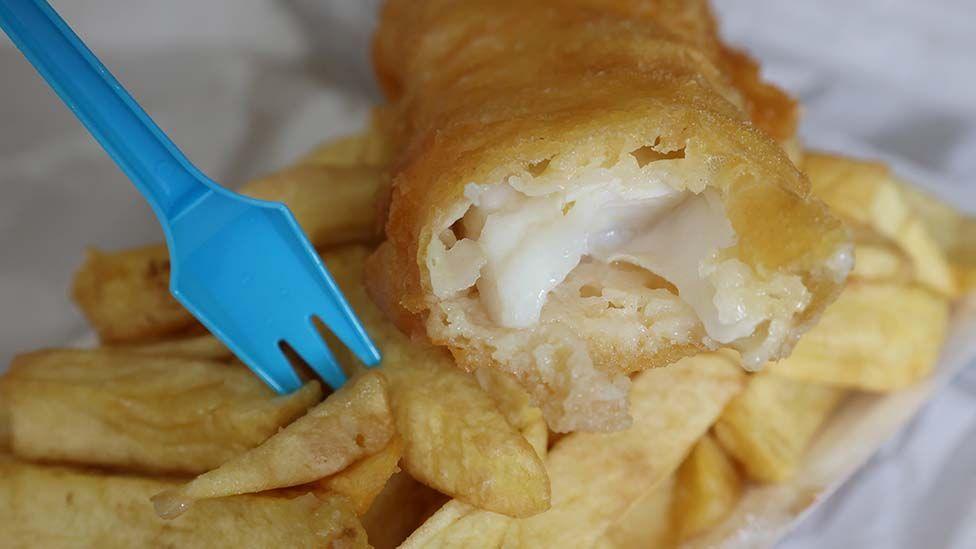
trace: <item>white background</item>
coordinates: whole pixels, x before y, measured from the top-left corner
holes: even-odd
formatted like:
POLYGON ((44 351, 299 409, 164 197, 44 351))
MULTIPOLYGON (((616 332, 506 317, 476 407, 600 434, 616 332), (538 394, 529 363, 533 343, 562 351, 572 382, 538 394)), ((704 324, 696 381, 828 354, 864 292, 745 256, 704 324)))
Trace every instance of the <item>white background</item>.
MULTIPOLYGON (((368 64, 368 43, 376 0, 249 0, 171 1, 63 0, 54 5, 168 133, 207 174, 230 186, 281 166, 320 140, 356 130, 377 95, 368 64)), ((812 146, 887 159, 901 172, 969 211, 976 208, 976 33, 976 3, 971 0, 793 0, 716 0, 727 37, 762 58, 768 76, 800 96, 807 107, 802 133, 812 146)), ((4 37, 0 40, 0 365, 17 352, 76 339, 88 332, 65 294, 73 271, 81 260, 83 247, 92 244, 111 249, 158 240, 160 232, 149 210, 120 173, 4 37)), ((826 505, 809 517, 781 547, 976 547, 976 375, 971 367, 826 505)))

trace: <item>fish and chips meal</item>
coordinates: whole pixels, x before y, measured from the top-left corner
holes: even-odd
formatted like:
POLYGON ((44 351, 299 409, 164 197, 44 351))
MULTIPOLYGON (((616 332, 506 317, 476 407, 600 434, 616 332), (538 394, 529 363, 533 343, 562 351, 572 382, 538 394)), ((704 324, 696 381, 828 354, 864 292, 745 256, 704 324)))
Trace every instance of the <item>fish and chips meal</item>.
POLYGON ((169 259, 164 244, 120 251, 90 250, 75 277, 71 294, 100 340, 96 347, 40 349, 17 356, 0 379, 0 541, 2 547, 668 548, 690 544, 727 518, 751 486, 786 482, 802 468, 811 443, 850 395, 903 390, 927 378, 937 363, 956 300, 976 286, 976 222, 900 180, 882 164, 804 149, 796 136, 800 107, 788 94, 761 80, 756 62, 723 42, 706 0, 386 0, 374 39, 374 66, 386 99, 361 133, 324 143, 287 168, 241 186, 244 195, 287 203, 384 357, 379 367, 365 369, 341 345, 332 345, 351 379, 333 392, 295 355, 290 357, 306 383, 292 394, 279 395, 264 385, 168 293, 169 259))

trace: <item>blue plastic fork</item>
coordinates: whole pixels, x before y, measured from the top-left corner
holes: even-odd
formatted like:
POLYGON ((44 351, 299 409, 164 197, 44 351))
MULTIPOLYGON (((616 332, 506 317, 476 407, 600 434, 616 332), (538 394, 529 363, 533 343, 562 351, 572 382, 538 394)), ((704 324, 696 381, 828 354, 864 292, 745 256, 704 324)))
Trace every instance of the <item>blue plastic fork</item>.
POLYGON ((367 366, 378 364, 381 357, 292 215, 283 204, 251 199, 229 191, 206 177, 189 162, 58 15, 44 0, 0 0, 0 26, 144 195, 163 226, 171 258, 170 292, 264 381, 279 392, 291 392, 302 384, 283 351, 284 341, 334 389, 344 384, 345 376, 314 323, 318 318, 367 366))

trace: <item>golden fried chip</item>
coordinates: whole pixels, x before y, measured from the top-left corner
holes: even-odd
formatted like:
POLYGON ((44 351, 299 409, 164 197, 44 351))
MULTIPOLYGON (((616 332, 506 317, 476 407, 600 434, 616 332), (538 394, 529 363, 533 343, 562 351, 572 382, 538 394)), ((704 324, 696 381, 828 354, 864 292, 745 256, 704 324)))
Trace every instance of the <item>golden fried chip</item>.
POLYGON ((705 435, 698 443, 679 468, 676 475, 676 488, 671 515, 676 538, 683 540, 698 534, 717 524, 729 514, 738 502, 742 489, 742 479, 732 460, 711 435, 705 435))
POLYGON ((510 425, 517 429, 532 446, 540 457, 544 459, 547 455, 549 432, 541 409, 533 403, 529 394, 520 384, 508 374, 492 368, 482 368, 475 371, 475 376, 481 386, 494 400, 499 409, 505 416, 510 425))
POLYGON ((365 533, 348 504, 339 496, 322 501, 310 495, 294 499, 266 496, 239 496, 201 503, 175 521, 168 522, 156 517, 148 498, 152 494, 175 486, 176 482, 27 464, 2 459, 0 469, 0 546, 11 549, 70 547, 95 547, 102 549, 145 547, 202 548, 279 547, 368 547, 365 533))
POLYGON ((241 193, 254 198, 286 203, 313 245, 320 248, 351 242, 368 242, 377 239, 374 220, 376 196, 384 186, 384 177, 380 168, 367 166, 345 166, 299 165, 282 170, 267 177, 248 182, 239 189, 241 193))
POLYGON ((897 177, 892 177, 893 182, 897 185, 913 212, 921 217, 929 233, 944 251, 953 248, 958 238, 963 216, 953 208, 919 187, 897 177))
POLYGON ((195 320, 168 291, 170 265, 167 248, 161 244, 116 252, 104 252, 89 248, 84 263, 74 277, 71 295, 103 342, 110 343, 156 339, 184 332, 195 324, 195 320))
POLYGON ((205 334, 192 337, 165 340, 153 342, 117 346, 109 348, 131 353, 142 354, 153 356, 226 362, 234 358, 233 353, 222 343, 212 335, 205 334))
POLYGON ((390 378, 397 426, 405 441, 404 468, 417 479, 440 491, 483 508, 514 516, 528 516, 547 509, 550 495, 548 478, 540 457, 518 430, 510 426, 488 395, 483 392, 471 376, 451 366, 441 351, 431 348, 425 362, 394 362, 388 347, 382 347, 386 354, 384 370, 390 378))
MULTIPOLYGON (((196 321, 168 292, 170 266, 167 247, 162 244, 112 253, 90 250, 73 283, 72 296, 104 343, 119 343, 154 340, 180 334, 190 330, 203 331, 196 321)), ((324 247, 350 242, 363 242, 375 239, 375 197, 385 183, 380 168, 371 167, 297 166, 251 182, 241 187, 241 192, 253 198, 286 202, 315 247, 324 247)))
POLYGON ((0 453, 4 453, 10 449, 11 443, 11 421, 8 400, 4 395, 4 391, 0 390, 0 453))
POLYGON ((938 243, 929 230, 922 215, 914 210, 909 200, 883 164, 852 159, 831 154, 811 152, 805 156, 803 168, 811 180, 813 192, 828 204, 833 211, 848 222, 869 227, 898 244, 912 260, 916 281, 944 295, 953 296, 957 291, 954 276, 938 243))
POLYGON ((740 463, 748 477, 761 482, 778 482, 789 478, 798 467, 812 438, 846 393, 842 388, 793 380, 768 373, 752 375, 745 390, 729 403, 714 426, 715 435, 725 450, 740 463))
POLYGON ((482 508, 514 516, 527 516, 545 510, 549 503, 549 482, 543 462, 529 443, 498 409, 491 396, 481 389, 473 376, 456 368, 445 351, 427 344, 412 341, 396 329, 370 301, 361 282, 367 249, 353 246, 325 254, 324 259, 348 300, 383 353, 382 369, 390 383, 392 404, 397 428, 405 443, 402 467, 416 479, 444 493, 482 508))
POLYGON ((370 508, 374 500, 383 489, 390 478, 399 471, 398 464, 402 455, 403 445, 402 441, 398 436, 394 436, 384 448, 377 452, 364 458, 335 474, 316 482, 311 485, 315 493, 333 493, 342 495, 348 498, 358 515, 364 515, 370 508))
POLYGON ((351 166, 358 166, 374 164, 368 158, 370 135, 366 132, 336 138, 322 143, 299 159, 298 165, 351 166))
POLYGON ((615 523, 608 529, 606 535, 594 546, 601 549, 659 549, 673 546, 674 535, 671 524, 672 507, 675 481, 673 474, 651 492, 640 499, 615 523))
POLYGON ((480 547, 589 547, 606 534, 628 509, 656 489, 671 475, 694 444, 716 419, 727 401, 741 389, 744 376, 736 362, 723 355, 709 354, 685 359, 670 367, 645 371, 635 379, 631 395, 631 406, 634 422, 630 429, 613 433, 573 433, 564 437, 550 450, 547 462, 552 482, 552 508, 545 512, 525 519, 515 519, 481 510, 453 501, 443 507, 405 542, 404 548, 466 547, 475 544, 480 547))
POLYGON ((447 500, 446 496, 416 481, 404 470, 392 476, 361 520, 367 532, 370 544, 377 549, 395 549, 422 523, 447 500))
POLYGON ((912 267, 906 255, 897 247, 887 244, 877 242, 869 243, 855 242, 855 266, 849 276, 849 280, 872 281, 910 283, 912 278, 912 267))
POLYGON ((742 388, 743 376, 737 363, 723 355, 713 354, 688 358, 668 367, 648 371, 635 378, 630 397, 634 424, 630 429, 615 433, 574 433, 561 440, 551 451, 548 463, 553 489, 553 504, 549 511, 523 521, 520 527, 523 544, 530 548, 549 543, 553 546, 568 546, 578 541, 595 540, 624 512, 646 494, 652 491, 675 470, 694 443, 714 421, 728 400, 742 388))
POLYGON ((920 287, 895 284, 863 283, 851 281, 836 302, 829 307, 817 325, 801 339, 790 357, 775 364, 769 365, 769 369, 779 375, 798 379, 872 391, 889 391, 906 387, 927 376, 936 362, 947 330, 949 305, 945 298, 920 287))
POLYGON ((949 253, 949 258, 960 281, 961 288, 967 292, 976 291, 976 217, 965 217, 960 220, 957 236, 954 244, 949 253))
POLYGON ((320 384, 313 381, 291 395, 278 396, 245 368, 222 363, 156 357, 101 349, 87 350, 45 350, 17 356, 1 382, 9 406, 14 454, 29 459, 69 462, 125 468, 132 471, 195 474, 208 470, 260 444, 321 399, 320 384))
POLYGON ((342 470, 356 461, 381 450, 395 434, 385 382, 381 374, 373 371, 350 381, 320 404, 257 447, 232 459, 215 469, 199 476, 184 486, 154 496, 153 501, 160 516, 171 518, 178 516, 197 500, 251 493, 309 483, 342 470))
POLYGON ((896 179, 897 183, 914 211, 920 215, 928 231, 946 254, 955 272, 960 289, 965 292, 976 290, 976 217, 964 215, 947 204, 906 182, 896 179))
POLYGON ((324 142, 301 158, 298 163, 309 165, 344 166, 384 166, 389 163, 391 154, 390 145, 384 126, 384 113, 380 109, 373 113, 373 118, 368 128, 361 132, 356 134, 340 137, 324 142))

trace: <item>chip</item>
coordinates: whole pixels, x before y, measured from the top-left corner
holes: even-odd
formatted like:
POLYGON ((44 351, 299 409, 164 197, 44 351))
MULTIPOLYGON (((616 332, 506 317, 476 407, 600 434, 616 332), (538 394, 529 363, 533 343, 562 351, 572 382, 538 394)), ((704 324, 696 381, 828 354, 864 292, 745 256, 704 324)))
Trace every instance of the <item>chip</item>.
POLYGON ((195 320, 169 292, 170 263, 167 248, 161 244, 116 252, 104 252, 89 248, 84 263, 74 277, 71 293, 72 297, 102 341, 109 344, 130 341, 143 341, 181 334, 196 327, 201 331, 195 320))
POLYGON ((631 413, 635 421, 630 429, 612 433, 573 433, 561 438, 550 451, 547 462, 552 482, 552 509, 525 519, 515 519, 481 510, 453 501, 443 507, 405 542, 404 548, 464 547, 468 546, 555 547, 591 546, 606 535, 629 509, 658 488, 675 470, 694 444, 717 418, 724 406, 742 387, 744 375, 735 361, 722 354, 706 354, 685 359, 669 367, 649 370, 636 377, 631 392, 631 413))
POLYGON ((742 479, 732 460, 710 434, 698 441, 691 453, 678 469, 676 476, 676 484, 671 515, 674 528, 674 535, 680 540, 687 539, 707 530, 728 516, 739 500, 742 490, 742 479))
POLYGON ((532 446, 538 455, 544 459, 547 454, 549 438, 549 431, 541 409, 533 403, 530 395, 516 380, 507 373, 494 368, 481 368, 475 372, 475 376, 481 386, 494 400, 498 408, 505 416, 510 425, 519 431, 532 446))
POLYGON ((395 435, 385 380, 379 372, 370 372, 350 381, 320 404, 257 447, 232 459, 215 469, 199 476, 184 486, 154 496, 153 501, 160 516, 171 519, 182 513, 195 502, 201 500, 295 486, 319 480, 342 470, 358 460, 380 451, 395 435))
POLYGON ((768 367, 772 372, 795 379, 872 391, 890 391, 904 388, 926 377, 935 365, 946 333, 949 317, 949 303, 945 298, 919 286, 850 281, 837 300, 827 308, 817 325, 801 338, 790 357, 768 367))
POLYGON ((803 167, 811 181, 813 192, 844 220, 855 225, 868 227, 897 244, 912 261, 915 277, 918 282, 945 296, 954 296, 957 291, 954 276, 938 243, 929 231, 921 214, 916 212, 886 166, 878 163, 856 160, 829 154, 812 152, 805 156, 803 167))
POLYGON ((447 497, 412 478, 408 473, 402 471, 392 476, 361 520, 367 532, 370 544, 377 549, 395 549, 425 520, 447 501, 447 497))
POLYGON ((315 148, 300 159, 298 164, 336 166, 384 166, 390 163, 393 152, 388 135, 388 127, 391 121, 389 109, 379 107, 374 109, 368 128, 363 132, 326 141, 315 148))
POLYGON ((10 449, 11 441, 11 423, 9 407, 7 399, 4 395, 2 390, 0 390, 0 454, 4 453, 10 449))
POLYGON ((866 235, 855 235, 855 261, 854 268, 848 276, 848 280, 911 284, 914 278, 912 265, 910 260, 898 246, 880 237, 865 238, 866 235))
MULTIPOLYGON (((370 301, 361 282, 364 262, 368 252, 364 247, 352 246, 324 254, 324 259, 344 294, 383 354, 382 370, 390 383, 392 405, 398 431, 404 441, 403 468, 418 480, 446 494, 482 508, 513 516, 527 516, 546 510, 549 504, 549 481, 542 461, 533 447, 499 410, 494 399, 480 387, 473 376, 456 368, 446 351, 428 344, 412 341, 394 327, 370 301)), ((348 352, 338 353, 348 360, 348 352)))
POLYGON ((674 534, 671 522, 675 480, 673 474, 647 495, 643 496, 615 523, 611 525, 606 534, 594 547, 602 549, 646 549, 670 547, 674 545, 674 534))
POLYGON ((101 349, 83 350, 43 350, 16 357, 0 383, 9 409, 13 450, 20 458, 117 467, 139 472, 196 474, 209 470, 258 445, 321 400, 321 387, 313 381, 290 395, 278 396, 245 368, 222 363, 158 357, 101 349))
POLYGON ((713 428, 717 439, 726 452, 736 459, 750 478, 760 482, 779 482, 790 478, 798 468, 813 437, 846 393, 845 389, 784 378, 771 373, 759 373, 751 376, 746 389, 728 404, 713 428))
POLYGON ((60 547, 96 547, 103 549, 142 547, 178 547, 182 549, 258 547, 331 547, 368 548, 365 532, 348 503, 338 495, 321 500, 311 495, 290 499, 265 495, 231 497, 202 502, 174 521, 165 521, 156 516, 148 498, 153 494, 176 486, 175 482, 122 475, 26 464, 0 458, 0 529, 4 548, 60 547))
POLYGON ((976 291, 976 217, 966 217, 961 220, 956 241, 948 254, 956 273, 959 278, 962 289, 968 292, 976 291))
POLYGON ((369 242, 377 239, 376 228, 373 219, 377 195, 385 185, 383 172, 380 168, 369 166, 298 165, 284 169, 269 176, 248 182, 239 189, 241 193, 254 198, 285 203, 289 208, 313 245, 322 248, 352 242, 369 242))
MULTIPOLYGON (((169 292, 170 262, 166 246, 161 244, 116 252, 89 251, 85 261, 73 279, 72 296, 103 342, 113 344, 161 339, 191 332, 203 333, 203 329, 169 292)), ((258 199, 284 202, 291 210, 313 244, 320 248, 351 242, 368 242, 377 238, 375 216, 377 196, 386 188, 386 179, 381 168, 368 166, 298 165, 242 185, 240 192, 258 199)))
POLYGON ((191 337, 165 340, 154 342, 116 346, 111 348, 126 352, 153 356, 225 362, 233 360, 234 356, 229 349, 213 336, 208 334, 191 337))
POLYGON ((358 515, 364 515, 370 508, 375 499, 384 488, 388 480, 399 471, 398 464, 402 455, 403 445, 402 440, 395 435, 383 449, 356 462, 337 473, 309 485, 315 493, 331 493, 340 494, 349 499, 358 515))

